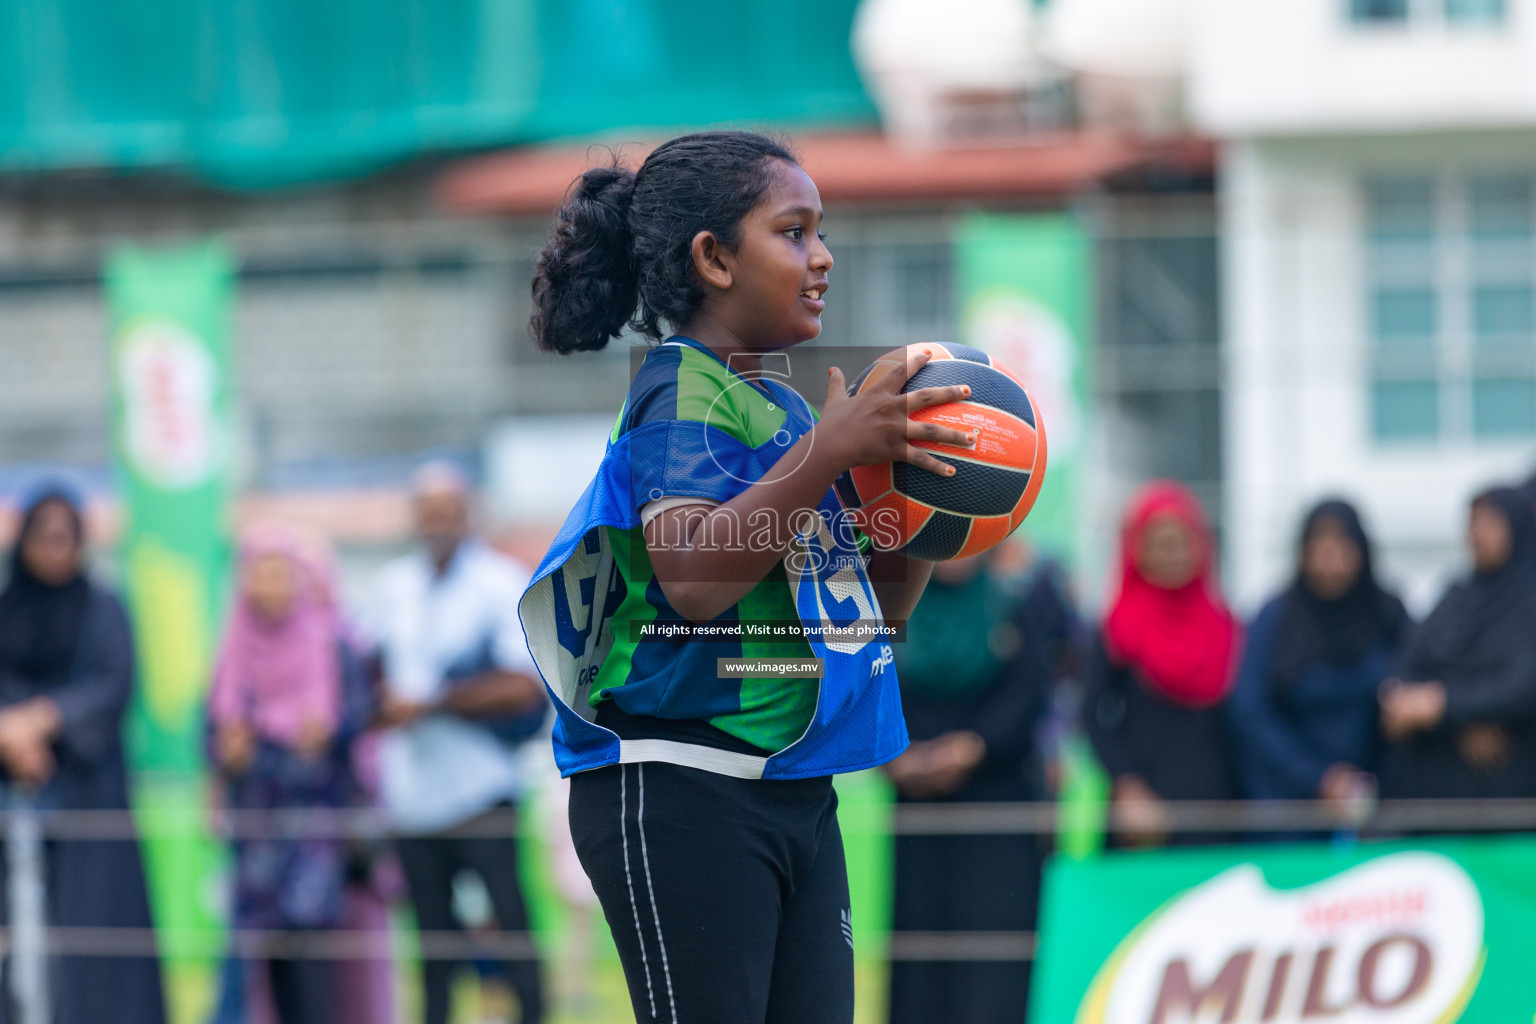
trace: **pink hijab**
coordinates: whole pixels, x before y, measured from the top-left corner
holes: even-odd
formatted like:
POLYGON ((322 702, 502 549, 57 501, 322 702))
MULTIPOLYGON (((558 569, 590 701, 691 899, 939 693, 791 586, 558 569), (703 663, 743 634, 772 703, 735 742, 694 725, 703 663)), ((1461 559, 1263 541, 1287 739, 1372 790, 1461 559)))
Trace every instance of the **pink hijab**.
POLYGON ((345 613, 342 605, 340 571, 335 549, 324 535, 313 530, 294 535, 297 544, 296 555, 312 600, 330 617, 331 627, 342 642, 356 651, 362 646, 345 613))
POLYGON ((336 613, 315 598, 320 589, 307 578, 310 571, 300 538, 280 526, 266 526, 250 529, 240 544, 240 586, 217 661, 208 712, 215 726, 244 722, 265 739, 291 747, 306 722, 314 721, 334 731, 340 714, 341 686, 336 613), (245 582, 257 558, 276 554, 287 559, 296 578, 293 606, 283 618, 273 621, 258 614, 245 594, 245 582))

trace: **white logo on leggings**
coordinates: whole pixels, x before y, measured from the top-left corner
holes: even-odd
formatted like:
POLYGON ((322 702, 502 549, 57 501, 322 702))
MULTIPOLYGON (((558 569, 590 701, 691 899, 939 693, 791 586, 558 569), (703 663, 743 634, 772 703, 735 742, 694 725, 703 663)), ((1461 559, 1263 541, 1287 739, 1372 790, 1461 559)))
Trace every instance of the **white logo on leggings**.
POLYGON ((851 909, 845 909, 840 911, 841 931, 850 949, 854 948, 853 939, 851 917, 851 909))

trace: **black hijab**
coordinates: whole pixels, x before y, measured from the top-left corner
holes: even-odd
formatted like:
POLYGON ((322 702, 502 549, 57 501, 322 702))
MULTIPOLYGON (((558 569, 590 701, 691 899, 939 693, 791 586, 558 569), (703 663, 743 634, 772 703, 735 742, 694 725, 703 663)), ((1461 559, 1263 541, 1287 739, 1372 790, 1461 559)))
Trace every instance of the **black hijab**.
POLYGON ((74 498, 62 488, 52 488, 42 492, 28 504, 10 561, 12 574, 4 591, 0 593, 0 676, 14 676, 33 683, 54 682, 66 676, 74 664, 90 594, 90 587, 82 572, 63 585, 53 585, 36 577, 22 561, 23 542, 37 526, 43 509, 51 505, 61 506, 69 512, 77 543, 83 543, 83 525, 80 510, 74 498))
POLYGON ((1450 590, 1424 623, 1416 648, 1415 666, 1436 674, 1472 655, 1491 658, 1524 645, 1536 624, 1536 513, 1522 490, 1501 486, 1478 495, 1471 504, 1497 512, 1508 523, 1512 541, 1510 557, 1495 569, 1475 570, 1469 579, 1450 590))
POLYGON ((1359 665, 1372 651, 1384 646, 1395 649, 1405 638, 1409 620, 1401 600, 1381 587, 1374 573, 1372 547, 1356 508, 1343 500, 1328 500, 1317 505, 1305 518, 1300 540, 1297 575, 1283 596, 1271 670, 1272 681, 1281 688, 1293 685, 1306 672, 1319 664, 1345 669, 1359 665), (1331 600, 1315 594, 1300 567, 1307 546, 1325 525, 1340 528, 1360 551, 1360 572, 1347 592, 1331 600))

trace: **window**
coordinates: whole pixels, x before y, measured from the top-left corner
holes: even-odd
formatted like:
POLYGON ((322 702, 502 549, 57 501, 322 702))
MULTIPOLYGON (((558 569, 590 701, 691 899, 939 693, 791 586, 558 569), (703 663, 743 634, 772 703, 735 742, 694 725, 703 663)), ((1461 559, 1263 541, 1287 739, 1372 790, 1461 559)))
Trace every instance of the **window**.
POLYGON ((1356 22, 1375 23, 1406 22, 1409 11, 1408 0, 1348 0, 1351 19, 1356 22))
POLYGON ((1522 343, 1532 333, 1532 289, 1529 283, 1514 284, 1476 285, 1473 291, 1473 304, 1474 334, 1479 343, 1491 342, 1496 343, 1507 339, 1522 343))
POLYGON ((1471 26, 1482 25, 1502 25, 1506 19, 1507 0, 1345 0, 1348 17, 1353 24, 1364 26, 1421 25, 1471 26))
POLYGON ((1364 190, 1366 273, 1365 313, 1371 344, 1371 430, 1380 443, 1430 443, 1449 438, 1528 440, 1536 436, 1536 211, 1536 175, 1501 173, 1460 177, 1422 175, 1369 179, 1364 190))
POLYGON ((1473 417, 1473 432, 1475 436, 1493 438, 1502 437, 1527 438, 1536 432, 1536 379, 1527 377, 1512 379, 1479 379, 1474 382, 1472 399, 1473 417))
POLYGON ((1377 290, 1375 297, 1374 320, 1375 336, 1384 347, 1410 345, 1417 347, 1433 344, 1437 321, 1436 294, 1431 287, 1385 287, 1377 290))
POLYGON ((1371 241, 1390 250, 1432 245, 1436 235, 1437 182, 1431 177, 1406 177, 1374 180, 1368 188, 1367 197, 1371 241))
POLYGON ((1505 16, 1505 0, 1444 0, 1444 14, 1447 21, 1454 23, 1498 23, 1503 21, 1505 16))
POLYGON ((1440 433, 1440 390, 1436 369, 1436 348, 1441 325, 1440 296, 1437 278, 1439 239, 1437 181, 1428 175, 1374 180, 1366 191, 1368 245, 1372 275, 1368 297, 1375 375, 1372 397, 1373 435, 1382 442, 1434 440, 1440 433))
POLYGON ((1374 387, 1373 401, 1374 433, 1379 440, 1390 441, 1434 439, 1439 433, 1439 389, 1436 381, 1378 381, 1374 387))
POLYGON ((1536 333, 1536 289, 1533 282, 1531 257, 1534 213, 1532 178, 1520 175, 1485 175, 1472 177, 1468 183, 1470 234, 1469 300, 1473 350, 1472 435, 1481 438, 1526 438, 1536 434, 1536 356, 1532 340, 1536 333))

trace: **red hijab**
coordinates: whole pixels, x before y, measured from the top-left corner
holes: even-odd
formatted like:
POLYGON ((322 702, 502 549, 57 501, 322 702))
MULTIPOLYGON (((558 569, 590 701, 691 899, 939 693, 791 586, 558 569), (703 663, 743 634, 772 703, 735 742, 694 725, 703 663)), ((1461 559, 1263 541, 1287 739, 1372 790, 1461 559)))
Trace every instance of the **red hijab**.
POLYGON ((1110 659, 1121 666, 1134 667, 1151 688, 1178 703, 1207 708, 1221 701, 1232 688, 1241 629, 1224 602, 1214 580, 1212 535, 1197 498, 1180 484, 1158 480, 1144 487, 1130 503, 1122 529, 1120 552, 1120 588, 1103 626, 1110 659), (1185 527, 1194 548, 1195 572, 1190 582, 1177 589, 1166 589, 1147 580, 1136 567, 1136 554, 1146 531, 1156 518, 1171 517, 1185 527))

